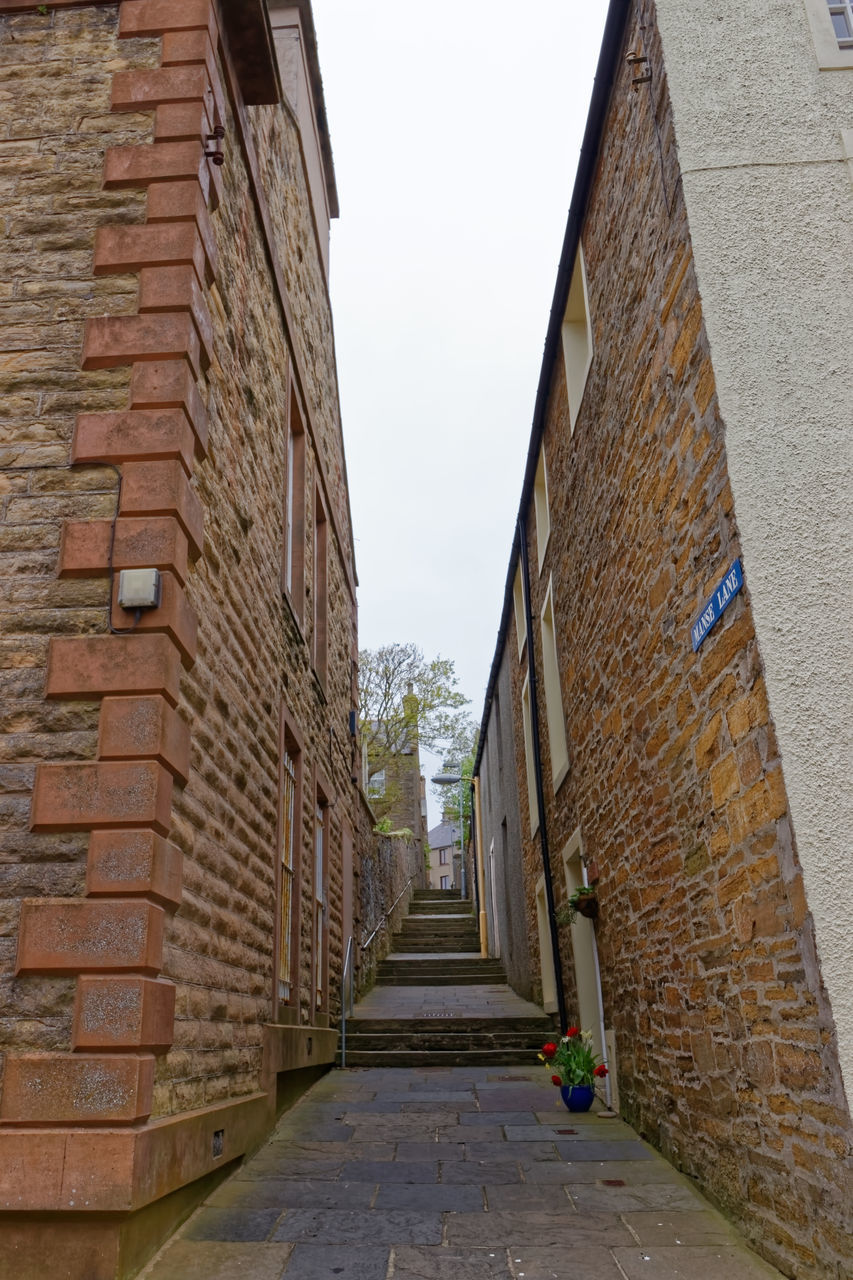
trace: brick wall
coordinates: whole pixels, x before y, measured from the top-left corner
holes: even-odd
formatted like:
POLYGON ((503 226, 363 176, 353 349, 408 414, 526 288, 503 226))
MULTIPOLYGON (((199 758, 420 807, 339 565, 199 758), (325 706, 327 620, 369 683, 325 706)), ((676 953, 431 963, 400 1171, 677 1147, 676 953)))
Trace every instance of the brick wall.
MULTIPOLYGON (((582 228, 595 354, 574 434, 570 427, 562 356, 553 365, 544 436, 553 527, 541 574, 536 573, 535 521, 528 519, 547 818, 558 904, 566 896, 558 857, 577 826, 601 874, 598 938, 606 1025, 615 1028, 619 1087, 624 1114, 732 1215, 763 1254, 790 1276, 837 1277, 851 1267, 850 1117, 840 1078, 832 1017, 822 983, 750 606, 748 561, 744 561, 745 588, 695 655, 690 644, 690 622, 741 548, 727 471, 725 438, 693 266, 662 59, 650 12, 642 25, 630 20, 623 50, 642 48, 650 60, 652 83, 632 92, 633 68, 620 59, 596 175, 582 228), (552 787, 538 621, 551 573, 571 770, 555 795, 552 787)), ((511 621, 507 644, 513 669, 516 755, 526 873, 528 934, 539 963, 533 887, 542 870, 538 840, 530 838, 519 697, 526 666, 517 661, 511 621)), ((570 1017, 577 1006, 568 930, 560 931, 570 1017)))
POLYGON ((8 1246, 22 1279, 43 1274, 42 1235, 90 1280, 140 1264, 123 1211, 153 1202, 244 1153, 273 1119, 276 1072, 333 1060, 344 929, 358 798, 349 725, 356 644, 352 546, 329 308, 295 120, 286 104, 246 109, 242 100, 244 68, 234 62, 210 0, 171 6, 150 0, 69 8, 57 0, 47 11, 0 16, 0 52, 18 89, 0 110, 0 182, 4 182, 2 420, 3 677, 10 708, 1 764, 5 883, 1 951, 6 1058, 0 1110, 0 1164, 19 1208, 48 1212, 68 1205, 63 1179, 85 1179, 88 1209, 120 1213, 94 1227, 67 1219, 45 1231, 0 1219, 0 1259, 8 1246), (276 970, 284 723, 298 753, 292 984, 286 996, 276 970), (298 416, 304 435, 304 590, 284 595, 282 567, 288 425, 298 416), (154 564, 164 579, 161 605, 137 618, 117 606, 111 569, 154 564), (322 913, 313 900, 318 801, 324 808, 326 866, 322 913), (213 123, 225 125, 222 168, 202 156, 213 123), (322 993, 315 999, 317 946, 322 953, 322 993), (45 1135, 56 1122, 72 1126, 60 1138, 45 1135))

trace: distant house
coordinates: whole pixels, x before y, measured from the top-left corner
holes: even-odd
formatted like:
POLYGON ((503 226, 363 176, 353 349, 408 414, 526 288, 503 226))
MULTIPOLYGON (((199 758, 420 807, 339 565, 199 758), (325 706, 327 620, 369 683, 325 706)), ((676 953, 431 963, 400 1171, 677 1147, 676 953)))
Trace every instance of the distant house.
POLYGON ((429 847, 429 888, 449 890, 460 887, 456 882, 460 863, 459 854, 459 825, 443 821, 429 830, 427 838, 429 847), (454 863, 454 851, 457 857, 454 863))
POLYGON ((850 6, 800 0, 775 7, 771 23, 757 6, 611 2, 550 313, 518 518, 475 768, 482 798, 478 848, 505 886, 488 936, 502 947, 504 921, 530 940, 530 980, 546 1008, 588 1029, 610 1066, 614 1100, 628 1118, 737 1219, 759 1250, 788 1276, 830 1277, 853 1274, 849 1178, 853 1057, 850 730, 853 719, 853 654, 850 627, 853 380, 837 339, 853 325, 849 228, 853 219, 853 35, 850 6), (578 885, 598 883, 599 917, 565 924, 558 912, 578 885), (501 830, 508 804, 495 787, 512 769, 518 794, 518 820, 501 830))

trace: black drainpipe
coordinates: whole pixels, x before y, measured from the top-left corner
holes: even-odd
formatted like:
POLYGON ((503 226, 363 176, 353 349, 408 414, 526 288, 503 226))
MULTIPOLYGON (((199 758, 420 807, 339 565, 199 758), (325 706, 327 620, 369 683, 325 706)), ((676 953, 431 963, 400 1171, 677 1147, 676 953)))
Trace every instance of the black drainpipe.
POLYGON ((529 565, 526 530, 519 514, 518 529, 527 637, 531 727, 537 802, 539 811, 539 830, 546 900, 554 968, 557 999, 561 1034, 565 1033, 568 1024, 553 891, 545 809, 541 761, 536 675, 533 644, 533 622, 531 605, 529 565))

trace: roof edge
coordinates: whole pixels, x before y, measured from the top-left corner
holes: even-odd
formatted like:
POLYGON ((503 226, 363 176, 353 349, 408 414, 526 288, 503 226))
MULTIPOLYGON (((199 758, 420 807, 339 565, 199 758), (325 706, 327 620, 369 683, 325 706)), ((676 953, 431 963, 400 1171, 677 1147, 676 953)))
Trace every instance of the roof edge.
POLYGON ((479 773, 494 693, 500 669, 510 614, 517 557, 519 553, 519 524, 525 524, 532 493, 545 424, 545 414, 554 360, 559 349, 561 330, 581 228, 597 163, 602 135, 613 87, 616 65, 633 0, 611 0, 607 14, 561 252, 548 323, 515 531, 511 548, 501 616, 494 655, 487 684, 477 753, 472 771, 475 776, 479 773))

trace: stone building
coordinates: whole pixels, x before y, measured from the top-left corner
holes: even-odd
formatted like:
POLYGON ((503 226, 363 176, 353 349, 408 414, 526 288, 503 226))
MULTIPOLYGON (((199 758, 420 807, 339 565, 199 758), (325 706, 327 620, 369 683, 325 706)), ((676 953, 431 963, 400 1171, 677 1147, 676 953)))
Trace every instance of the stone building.
POLYGON ((4 1051, 0 1125, 0 1273, 17 1278, 130 1276, 218 1176, 268 1132, 279 1102, 334 1059, 342 942, 352 931, 353 835, 362 821, 355 723, 356 630, 354 561, 328 290, 328 235, 337 200, 309 0, 98 0, 2 1, 0 360, 3 735, 1 971, 4 1051))
POLYGON ((850 1096, 853 1089, 853 863, 850 858, 851 635, 845 614, 850 600, 851 378, 837 336, 849 332, 853 45, 850 7, 802 0, 764 10, 744 5, 686 6, 673 0, 612 0, 554 293, 502 618, 480 735, 481 851, 501 847, 501 803, 490 799, 500 744, 510 745, 520 800, 519 843, 502 855, 508 873, 520 859, 534 983, 547 1008, 590 1029, 610 1064, 614 1104, 734 1218, 759 1250, 788 1276, 839 1278, 853 1269, 850 1096), (598 879, 599 918, 560 927, 554 915, 576 886, 598 879))

